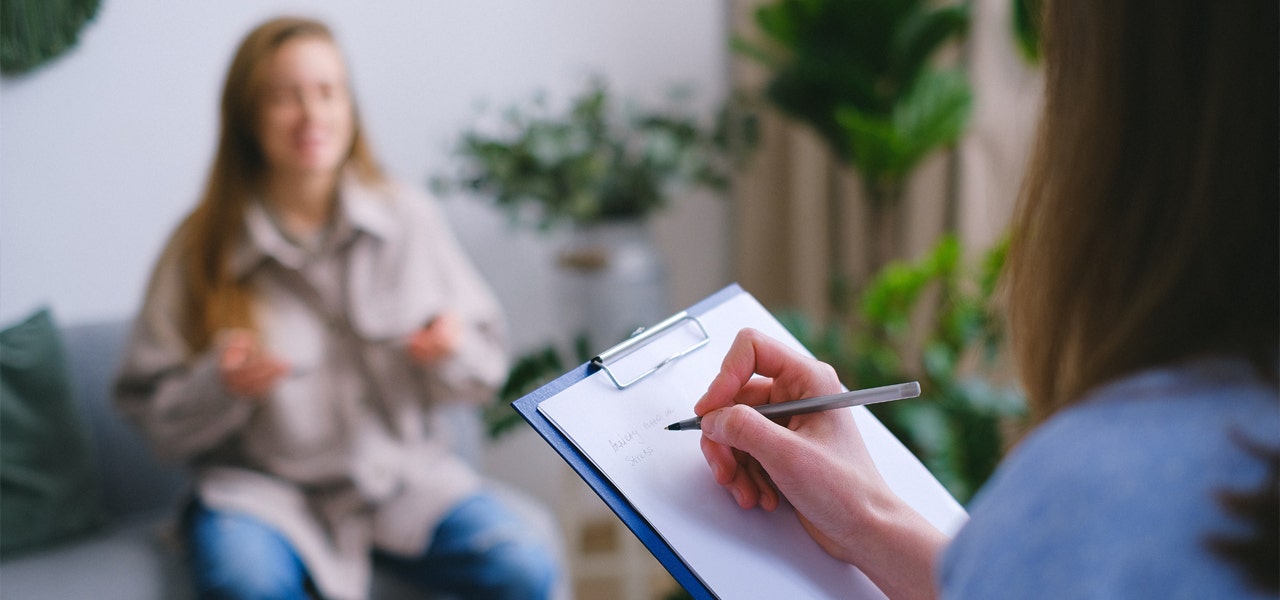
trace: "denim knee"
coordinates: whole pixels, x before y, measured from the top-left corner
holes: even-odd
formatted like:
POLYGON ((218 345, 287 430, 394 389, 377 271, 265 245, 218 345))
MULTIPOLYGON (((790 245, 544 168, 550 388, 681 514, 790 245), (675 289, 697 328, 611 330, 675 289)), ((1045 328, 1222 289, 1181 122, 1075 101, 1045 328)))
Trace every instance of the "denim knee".
POLYGON ((404 577, 426 588, 470 599, 539 599, 548 597, 558 574, 556 562, 539 537, 533 534, 522 520, 500 501, 486 493, 479 493, 460 502, 440 523, 426 552, 419 557, 409 558, 380 555, 379 561, 404 577))
POLYGON ((217 577, 208 577, 198 582, 198 597, 202 600, 305 600, 310 598, 305 585, 305 579, 297 577, 290 577, 287 573, 271 572, 264 570, 251 570, 236 574, 224 572, 217 577))
POLYGON ((478 584, 486 588, 485 597, 497 599, 543 599, 548 598, 557 575, 556 565, 547 549, 532 540, 513 540, 496 546, 486 554, 486 576, 479 578, 478 584))
POLYGON ((197 502, 186 515, 186 529, 188 536, 188 556, 198 595, 202 600, 287 600, 308 598, 306 570, 292 547, 282 535, 269 526, 247 515, 212 510, 197 502))

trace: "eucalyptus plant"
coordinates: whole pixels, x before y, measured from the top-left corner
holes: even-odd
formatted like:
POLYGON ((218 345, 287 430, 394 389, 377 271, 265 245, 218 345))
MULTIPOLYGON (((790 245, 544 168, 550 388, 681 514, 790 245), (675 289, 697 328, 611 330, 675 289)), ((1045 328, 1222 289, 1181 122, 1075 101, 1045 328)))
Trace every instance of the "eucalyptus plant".
POLYGON ((507 109, 500 130, 492 132, 477 130, 464 132, 455 151, 462 161, 461 173, 451 177, 437 177, 432 184, 437 190, 446 192, 461 188, 490 198, 517 223, 532 224, 545 229, 561 223, 588 224, 595 222, 644 218, 665 206, 672 193, 681 187, 706 186, 722 190, 728 183, 723 140, 715 126, 705 126, 685 108, 689 94, 678 91, 672 94, 672 106, 665 109, 620 108, 602 79, 594 78, 563 112, 552 111, 541 94, 530 104, 507 109))

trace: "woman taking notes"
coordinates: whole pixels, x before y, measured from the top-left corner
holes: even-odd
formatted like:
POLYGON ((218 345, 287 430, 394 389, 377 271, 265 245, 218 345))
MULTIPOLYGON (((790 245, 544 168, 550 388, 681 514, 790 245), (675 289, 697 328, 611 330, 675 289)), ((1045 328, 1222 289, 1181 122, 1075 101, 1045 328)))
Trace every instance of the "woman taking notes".
POLYGON ((836 393, 841 388, 832 368, 798 355, 754 331, 742 331, 694 413, 702 416, 703 449, 713 477, 745 508, 773 509, 783 497, 795 507, 807 531, 829 554, 857 566, 892 598, 1274 597, 1280 587, 1277 525, 1280 459, 1280 357, 1278 140, 1277 5, 1275 1, 1045 0, 1046 99, 1040 134, 1015 219, 1006 280, 1014 356, 1037 426, 1017 445, 971 505, 971 520, 949 541, 890 491, 871 462, 848 410, 797 416, 781 427, 744 406, 836 393))

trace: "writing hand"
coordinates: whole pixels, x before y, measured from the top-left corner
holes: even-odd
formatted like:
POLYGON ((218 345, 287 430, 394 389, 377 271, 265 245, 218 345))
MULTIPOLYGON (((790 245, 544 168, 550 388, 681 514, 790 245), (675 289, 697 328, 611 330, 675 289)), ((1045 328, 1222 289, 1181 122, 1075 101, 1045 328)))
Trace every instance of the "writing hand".
POLYGON ((439 314, 410 337, 407 347, 410 356, 420 364, 429 365, 437 362, 453 354, 460 342, 462 333, 461 326, 456 316, 452 312, 446 311, 439 314))
POLYGON ((258 336, 255 332, 243 329, 235 329, 221 332, 217 340, 219 372, 227 389, 237 396, 242 398, 258 400, 264 399, 280 379, 287 374, 290 368, 288 364, 268 354, 262 346, 258 336))
POLYGON ((860 517, 885 495, 896 501, 875 467, 863 443, 851 411, 841 410, 793 416, 785 424, 777 424, 744 405, 755 406, 841 392, 841 385, 833 368, 799 353, 751 328, 739 332, 707 392, 694 406, 694 413, 703 416, 701 448, 717 483, 727 488, 741 507, 773 510, 779 505, 779 492, 794 506, 806 530, 831 555, 851 563, 855 557, 847 546, 858 538, 860 517))

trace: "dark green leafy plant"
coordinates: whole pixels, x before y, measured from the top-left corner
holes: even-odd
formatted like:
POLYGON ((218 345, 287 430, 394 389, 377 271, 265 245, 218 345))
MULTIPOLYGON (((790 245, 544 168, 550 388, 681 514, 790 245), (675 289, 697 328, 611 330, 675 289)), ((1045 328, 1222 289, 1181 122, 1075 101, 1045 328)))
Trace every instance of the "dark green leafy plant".
POLYGON ((735 49, 765 64, 773 73, 764 93, 783 112, 811 126, 840 159, 861 171, 873 204, 891 204, 898 199, 905 176, 930 150, 955 142, 967 123, 972 101, 969 86, 961 73, 937 70, 929 61, 947 43, 965 34, 969 21, 968 7, 962 4, 938 6, 923 0, 781 0, 758 8, 755 20, 769 42, 762 46, 739 38, 733 41, 735 49))
POLYGON ((842 126, 853 161, 866 178, 870 201, 882 205, 895 203, 903 193, 901 187, 910 173, 933 150, 954 143, 967 124, 972 100, 967 81, 959 72, 924 72, 913 85, 911 93, 902 97, 886 115, 851 105, 840 107, 836 113, 837 122, 842 126))
POLYGON ((993 364, 1003 340, 1001 321, 991 308, 991 299, 1006 251, 1004 242, 987 253, 975 270, 966 269, 961 260, 962 248, 954 237, 944 237, 928 255, 916 262, 889 263, 870 283, 857 302, 857 317, 853 324, 818 325, 798 314, 784 315, 784 325, 819 358, 832 364, 848 386, 872 387, 919 379, 923 389, 922 399, 872 406, 873 412, 910 448, 955 497, 965 503, 990 475, 1003 454, 1008 431, 1022 419, 1025 411, 1021 396, 1014 389, 991 384, 982 371, 993 364), (922 306, 931 317, 920 336, 922 306), (919 352, 908 350, 918 344, 919 352))
MULTIPOLYGON (((763 93, 782 112, 814 129, 839 160, 860 172, 871 222, 864 243, 871 273, 876 271, 894 255, 900 236, 891 218, 903 195, 910 173, 933 151, 953 144, 966 128, 972 108, 972 92, 965 76, 957 70, 942 70, 931 64, 942 47, 966 34, 970 18, 966 3, 940 5, 923 0, 779 0, 756 9, 755 20, 764 37, 761 44, 735 37, 734 49, 766 65, 772 73, 763 93)), ((838 288, 847 283, 837 279, 831 285, 838 288)))
POLYGON ((1040 18, 1043 0, 1012 0, 1012 15, 1014 35, 1019 51, 1026 60, 1033 63, 1038 62, 1040 57, 1040 18))
POLYGON ((16 75, 26 73, 75 46, 82 28, 96 17, 101 0, 3 0, 0 4, 0 72, 6 75, 16 75))
POLYGON ((673 107, 666 110, 624 111, 615 106, 606 84, 597 78, 561 113, 550 112, 541 97, 526 107, 513 107, 506 112, 502 132, 465 131, 455 153, 463 160, 462 172, 455 177, 436 177, 432 185, 441 192, 462 188, 491 198, 517 222, 531 220, 542 229, 564 222, 587 224, 602 221, 643 218, 664 207, 671 193, 679 187, 703 185, 722 190, 728 183, 724 136, 716 126, 704 126, 682 109, 688 94, 672 94, 673 107), (526 208, 535 207, 532 217, 526 208))

